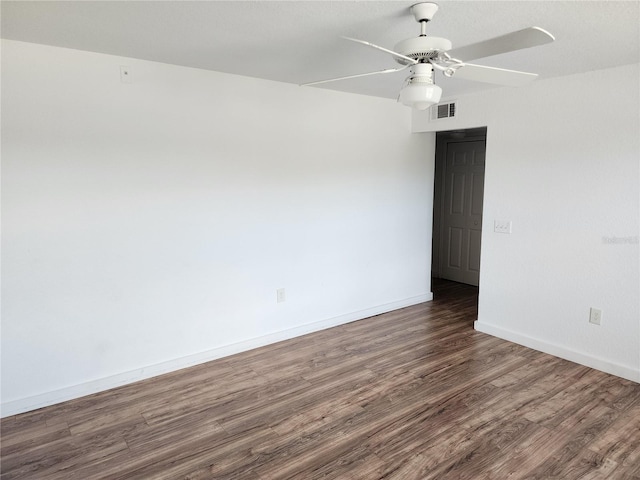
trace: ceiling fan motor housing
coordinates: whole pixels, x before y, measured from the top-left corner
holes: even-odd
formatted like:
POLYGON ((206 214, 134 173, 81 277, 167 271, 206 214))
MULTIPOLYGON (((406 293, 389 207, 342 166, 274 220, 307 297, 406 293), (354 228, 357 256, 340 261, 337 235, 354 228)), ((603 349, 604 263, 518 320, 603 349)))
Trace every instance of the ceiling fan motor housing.
MULTIPOLYGON (((407 57, 420 61, 426 61, 436 58, 440 52, 445 52, 451 49, 452 45, 450 41, 446 39, 437 37, 419 36, 402 41, 395 45, 393 50, 407 57)), ((401 64, 405 65, 409 63, 408 61, 399 57, 395 57, 396 61, 401 64)))

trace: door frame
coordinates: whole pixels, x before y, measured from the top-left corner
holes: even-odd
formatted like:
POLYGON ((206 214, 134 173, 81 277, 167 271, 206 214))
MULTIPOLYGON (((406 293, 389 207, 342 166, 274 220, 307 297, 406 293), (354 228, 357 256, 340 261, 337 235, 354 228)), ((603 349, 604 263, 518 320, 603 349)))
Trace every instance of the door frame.
POLYGON ((443 257, 442 254, 442 224, 444 216, 444 207, 446 161, 447 147, 449 143, 455 143, 477 141, 485 141, 486 146, 487 131, 487 127, 476 127, 478 128, 460 129, 436 132, 435 162, 434 183, 433 216, 432 235, 432 255, 431 276, 434 278, 441 278, 443 257))

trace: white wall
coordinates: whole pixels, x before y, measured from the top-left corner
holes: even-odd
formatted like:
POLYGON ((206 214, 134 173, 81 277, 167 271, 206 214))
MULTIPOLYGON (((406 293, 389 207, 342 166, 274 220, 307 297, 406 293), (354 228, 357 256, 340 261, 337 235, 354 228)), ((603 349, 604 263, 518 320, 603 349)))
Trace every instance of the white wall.
POLYGON ((500 89, 458 98, 458 118, 432 122, 422 113, 414 114, 414 130, 419 132, 488 126, 486 175, 481 266, 478 330, 510 340, 640 382, 640 259, 639 255, 640 141, 639 66, 629 66, 540 81, 521 89, 500 89), (493 233, 494 219, 512 220, 514 232, 510 235, 493 233), (590 307, 600 308, 603 314, 601 327, 588 324, 590 307))
POLYGON ((3 416, 16 413, 310 331, 430 299, 430 253, 434 135, 411 135, 409 111, 395 102, 125 58, 9 41, 2 41, 2 390, 3 416), (131 67, 133 84, 120 83, 120 65, 131 67), (286 288, 286 303, 276 304, 276 288, 286 288))

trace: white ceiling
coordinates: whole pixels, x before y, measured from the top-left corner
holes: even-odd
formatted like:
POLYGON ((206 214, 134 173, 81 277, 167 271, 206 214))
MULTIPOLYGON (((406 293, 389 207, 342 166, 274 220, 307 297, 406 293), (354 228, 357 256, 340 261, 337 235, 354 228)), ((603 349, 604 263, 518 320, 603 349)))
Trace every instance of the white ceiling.
MULTIPOLYGON (((363 39, 391 49, 400 40, 419 35, 419 27, 408 10, 416 0, 366 1, 3 1, 1 31, 3 38, 131 57, 297 84, 322 79, 377 70, 397 66, 385 53, 340 39, 341 35, 363 39)), ((542 79, 640 62, 640 1, 471 1, 439 0, 440 9, 429 26, 428 34, 447 38, 457 47, 531 26, 539 26, 551 32, 557 39, 552 44, 475 61, 480 64, 539 73, 542 79)), ((330 83, 316 87, 390 98, 396 97, 407 71, 330 83)), ((494 87, 480 83, 438 76, 446 98, 494 87)))

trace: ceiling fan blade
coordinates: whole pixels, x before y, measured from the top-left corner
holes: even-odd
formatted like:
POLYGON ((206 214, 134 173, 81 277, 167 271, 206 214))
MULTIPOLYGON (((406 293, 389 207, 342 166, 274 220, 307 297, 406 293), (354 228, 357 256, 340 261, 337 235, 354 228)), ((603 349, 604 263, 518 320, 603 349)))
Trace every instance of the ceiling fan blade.
POLYGON ((553 42, 556 38, 551 34, 540 27, 530 27, 528 28, 476 43, 458 48, 452 49, 446 53, 453 58, 460 59, 464 61, 487 57, 495 55, 542 45, 553 42))
POLYGON ((391 73, 398 72, 404 70, 412 65, 412 64, 393 69, 388 69, 377 71, 358 74, 340 77, 323 80, 311 82, 300 84, 300 86, 307 86, 325 83, 355 78, 373 75, 391 73))
POLYGON ((452 76, 454 78, 460 78, 475 81, 513 87, 517 87, 525 85, 536 79, 539 76, 536 74, 524 72, 484 66, 464 63, 466 64, 456 69, 452 76))
POLYGON ((394 51, 374 44, 367 41, 361 40, 346 36, 342 36, 342 38, 351 41, 358 43, 380 50, 393 56, 404 60, 408 62, 412 65, 418 63, 418 61, 414 59, 394 51))

